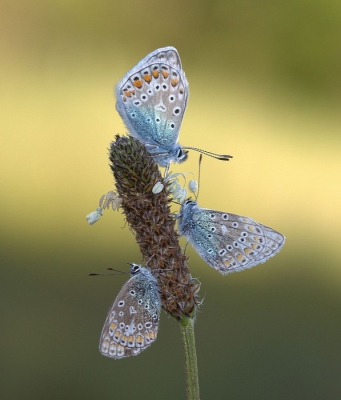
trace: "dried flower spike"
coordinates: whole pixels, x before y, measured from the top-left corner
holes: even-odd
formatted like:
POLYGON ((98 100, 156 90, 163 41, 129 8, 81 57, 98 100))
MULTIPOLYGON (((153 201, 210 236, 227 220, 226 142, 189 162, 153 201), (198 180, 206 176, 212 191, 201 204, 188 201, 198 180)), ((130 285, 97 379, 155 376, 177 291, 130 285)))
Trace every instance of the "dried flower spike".
POLYGON ((117 135, 115 141, 111 143, 110 154, 111 167, 116 181, 116 188, 122 201, 122 209, 129 225, 135 235, 136 241, 140 247, 144 259, 158 280, 161 292, 161 300, 163 308, 178 321, 183 317, 193 317, 198 303, 197 299, 198 283, 193 279, 187 266, 187 257, 183 254, 178 240, 179 236, 175 229, 176 219, 171 211, 166 191, 162 191, 156 195, 152 191, 158 181, 167 188, 168 184, 163 178, 156 163, 143 144, 132 137, 121 137, 117 135))

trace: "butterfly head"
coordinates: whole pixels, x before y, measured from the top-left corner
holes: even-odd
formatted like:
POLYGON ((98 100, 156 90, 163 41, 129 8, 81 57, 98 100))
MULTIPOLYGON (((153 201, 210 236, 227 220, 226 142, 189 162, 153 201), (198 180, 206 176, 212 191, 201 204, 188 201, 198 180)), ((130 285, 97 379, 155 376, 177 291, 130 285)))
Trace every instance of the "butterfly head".
POLYGON ((188 151, 183 149, 181 146, 177 146, 175 153, 174 163, 181 163, 188 159, 188 151))
POLYGON ((153 150, 149 150, 152 155, 154 159, 159 165, 163 167, 167 167, 171 162, 177 163, 181 163, 185 161, 188 157, 188 151, 184 150, 178 143, 174 148, 166 151, 163 151, 159 149, 155 151, 153 150))
POLYGON ((186 210, 184 209, 188 209, 192 208, 197 205, 197 202, 193 200, 190 199, 192 198, 189 198, 187 199, 183 202, 181 206, 181 211, 179 212, 186 210))
POLYGON ((179 214, 178 215, 178 228, 180 235, 184 235, 186 231, 190 228, 192 224, 191 219, 192 221, 192 215, 194 212, 194 208, 198 207, 197 206, 197 202, 188 198, 182 203, 179 214))
POLYGON ((141 266, 137 264, 131 263, 130 266, 131 266, 130 269, 130 274, 133 276, 139 273, 140 273, 141 269, 141 266))

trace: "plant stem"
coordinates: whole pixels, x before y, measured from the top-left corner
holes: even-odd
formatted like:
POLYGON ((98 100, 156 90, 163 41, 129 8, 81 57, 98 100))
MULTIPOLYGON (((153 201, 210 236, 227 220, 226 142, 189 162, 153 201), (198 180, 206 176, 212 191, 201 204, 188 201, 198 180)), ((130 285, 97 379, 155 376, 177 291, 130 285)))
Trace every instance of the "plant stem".
POLYGON ((200 400, 199 389, 199 385, 198 372, 196 350, 195 344, 194 325, 194 318, 183 317, 180 322, 180 327, 182 339, 184 347, 185 355, 186 378, 187 394, 187 400, 200 400))

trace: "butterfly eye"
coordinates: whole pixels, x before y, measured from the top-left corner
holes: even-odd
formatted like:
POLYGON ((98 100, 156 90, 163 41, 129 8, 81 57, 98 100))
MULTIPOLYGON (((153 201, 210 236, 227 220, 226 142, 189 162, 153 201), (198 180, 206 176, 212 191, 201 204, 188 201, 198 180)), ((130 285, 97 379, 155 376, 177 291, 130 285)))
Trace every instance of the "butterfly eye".
POLYGON ((188 157, 188 151, 184 150, 180 147, 179 147, 177 151, 176 157, 176 161, 178 162, 182 162, 185 161, 188 157))
POLYGON ((187 206, 191 204, 193 201, 189 199, 188 199, 184 201, 183 206, 187 206))
POLYGON ((131 273, 133 275, 137 274, 140 270, 140 266, 136 264, 131 264, 130 274, 131 273))

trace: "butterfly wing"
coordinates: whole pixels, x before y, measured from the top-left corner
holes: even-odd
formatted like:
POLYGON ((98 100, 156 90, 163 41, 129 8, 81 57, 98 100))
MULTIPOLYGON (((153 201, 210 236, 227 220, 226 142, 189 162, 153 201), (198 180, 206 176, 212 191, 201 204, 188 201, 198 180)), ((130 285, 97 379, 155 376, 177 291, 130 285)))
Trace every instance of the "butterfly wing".
POLYGON ((158 327, 161 308, 160 299, 156 280, 149 271, 141 267, 141 272, 133 276, 125 283, 111 307, 105 322, 101 335, 99 349, 102 354, 111 358, 118 359, 138 354, 152 344, 156 339, 158 331, 158 327))
POLYGON ((202 208, 195 206, 192 211, 187 213, 185 208, 185 218, 187 218, 187 227, 185 235, 198 253, 209 265, 224 274, 243 270, 264 262, 280 251, 284 244, 285 237, 278 232, 247 217, 202 208))
POLYGON ((176 147, 182 121, 186 107, 188 96, 188 84, 181 66, 181 62, 177 50, 171 46, 156 50, 148 55, 126 74, 116 87, 116 107, 131 135, 148 145, 151 153, 173 153, 176 147))

